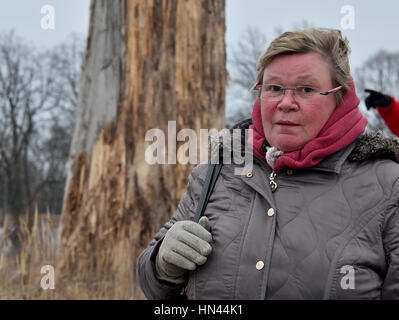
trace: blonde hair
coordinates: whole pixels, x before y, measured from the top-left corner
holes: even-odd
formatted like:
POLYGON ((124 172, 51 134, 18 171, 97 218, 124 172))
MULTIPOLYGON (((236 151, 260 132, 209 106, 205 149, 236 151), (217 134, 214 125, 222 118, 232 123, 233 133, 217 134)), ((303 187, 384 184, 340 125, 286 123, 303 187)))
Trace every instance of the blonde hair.
POLYGON ((333 87, 342 86, 343 88, 335 94, 337 105, 342 102, 343 96, 349 89, 350 70, 349 61, 349 55, 350 51, 349 42, 346 37, 343 37, 340 30, 325 28, 314 28, 283 33, 279 37, 272 41, 265 53, 259 59, 257 70, 258 72, 256 80, 256 84, 261 84, 263 80, 263 74, 265 69, 277 55, 288 54, 312 52, 316 52, 322 55, 326 60, 329 66, 333 87))

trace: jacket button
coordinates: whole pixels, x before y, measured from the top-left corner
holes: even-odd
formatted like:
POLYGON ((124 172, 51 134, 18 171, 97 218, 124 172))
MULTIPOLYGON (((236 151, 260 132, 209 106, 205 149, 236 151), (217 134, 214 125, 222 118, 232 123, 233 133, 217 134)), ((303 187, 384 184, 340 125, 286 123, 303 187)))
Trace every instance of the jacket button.
POLYGON ((250 178, 254 175, 250 172, 246 174, 246 177, 250 178))
POLYGON ((256 264, 256 269, 259 270, 263 269, 264 265, 264 262, 262 261, 258 261, 256 264))
POLYGON ((275 214, 275 210, 272 208, 271 208, 267 211, 267 215, 271 217, 272 216, 275 214))
POLYGON ((292 175, 293 174, 293 170, 291 169, 287 169, 286 173, 289 175, 292 175))

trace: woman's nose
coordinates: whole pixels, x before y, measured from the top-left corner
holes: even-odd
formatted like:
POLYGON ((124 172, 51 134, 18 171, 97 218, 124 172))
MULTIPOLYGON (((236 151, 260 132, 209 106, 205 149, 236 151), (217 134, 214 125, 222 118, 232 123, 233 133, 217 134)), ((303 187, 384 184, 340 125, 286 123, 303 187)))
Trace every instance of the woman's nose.
POLYGON ((285 112, 290 111, 296 111, 299 107, 294 95, 295 95, 294 90, 285 90, 285 92, 277 107, 278 108, 283 111, 285 112))

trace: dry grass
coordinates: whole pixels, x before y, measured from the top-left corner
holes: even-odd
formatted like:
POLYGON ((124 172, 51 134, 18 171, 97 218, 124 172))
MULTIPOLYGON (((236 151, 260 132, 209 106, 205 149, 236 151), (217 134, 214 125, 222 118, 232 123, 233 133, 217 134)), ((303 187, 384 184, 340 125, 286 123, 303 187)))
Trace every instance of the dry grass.
POLYGON ((46 299, 50 297, 53 290, 43 290, 40 285, 40 281, 45 274, 40 273, 42 265, 55 265, 56 245, 56 232, 54 224, 49 213, 39 215, 37 209, 33 216, 33 221, 29 227, 28 222, 28 217, 21 217, 19 221, 20 223, 20 231, 18 237, 21 244, 21 249, 17 252, 10 250, 9 230, 10 216, 3 214, 0 215, 0 228, 2 231, 0 242, 0 299, 46 299))
MULTIPOLYGON (((102 245, 90 246, 84 249, 87 254, 77 257, 79 264, 77 273, 63 275, 59 266, 57 269, 57 257, 59 260, 58 243, 59 217, 48 213, 41 214, 36 210, 29 225, 27 216, 20 219, 21 232, 19 236, 21 247, 18 252, 10 252, 8 244, 10 235, 8 231, 10 223, 10 216, 0 213, 0 250, 0 300, 13 299, 66 299, 70 300, 81 299, 145 299, 139 287, 133 285, 134 269, 129 261, 133 261, 131 254, 131 240, 127 239, 120 245, 118 250, 105 250, 102 245), (41 268, 46 265, 54 266, 55 280, 55 288, 44 290, 41 286, 41 280, 49 273, 41 274, 41 268), (126 261, 126 263, 118 264, 115 271, 115 264, 111 261, 126 261), (104 256, 108 258, 99 262, 95 258, 100 256, 104 256)), ((106 248, 115 248, 107 244, 106 248)), ((110 237, 106 241, 113 241, 110 237)))
MULTIPOLYGON (((132 299, 131 286, 122 292, 115 289, 119 287, 116 282, 116 271, 100 274, 88 266, 86 271, 75 276, 60 277, 56 267, 58 228, 59 216, 53 216, 48 213, 40 215, 36 209, 32 223, 28 226, 28 216, 20 219, 21 230, 19 238, 22 245, 18 252, 10 252, 8 227, 10 223, 10 218, 0 212, 0 256, 0 300, 11 299, 132 299), (41 281, 48 273, 41 274, 41 268, 46 265, 54 266, 55 273, 55 288, 44 290, 41 286, 41 281)), ((126 280, 121 285, 126 287, 126 280)))

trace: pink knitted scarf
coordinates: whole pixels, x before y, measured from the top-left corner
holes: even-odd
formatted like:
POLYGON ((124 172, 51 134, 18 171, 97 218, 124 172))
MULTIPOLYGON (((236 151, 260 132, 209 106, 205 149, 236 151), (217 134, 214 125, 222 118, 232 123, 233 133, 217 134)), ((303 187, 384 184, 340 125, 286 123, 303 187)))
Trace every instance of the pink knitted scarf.
MULTIPOLYGON (((316 137, 299 150, 285 153, 276 160, 274 167, 274 171, 278 171, 286 167, 297 169, 311 167, 321 162, 327 156, 338 151, 353 142, 364 130, 367 124, 367 118, 363 116, 358 107, 360 101, 356 94, 353 81, 351 79, 350 84, 350 90, 345 94, 342 102, 335 110, 328 121, 316 137)), ((252 114, 252 125, 248 128, 253 130, 253 141, 248 142, 253 145, 253 152, 266 162, 265 155, 261 148, 266 139, 263 128, 259 100, 258 98, 254 104, 252 114)))

